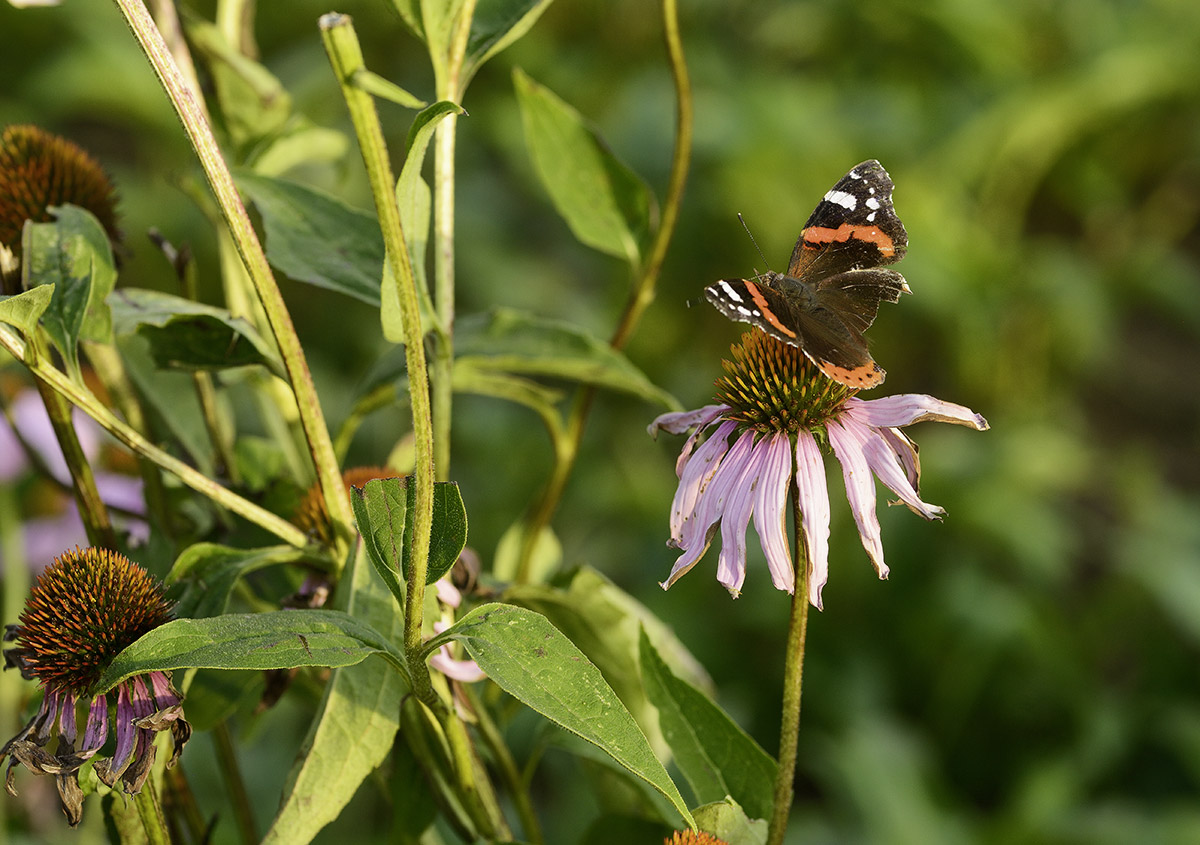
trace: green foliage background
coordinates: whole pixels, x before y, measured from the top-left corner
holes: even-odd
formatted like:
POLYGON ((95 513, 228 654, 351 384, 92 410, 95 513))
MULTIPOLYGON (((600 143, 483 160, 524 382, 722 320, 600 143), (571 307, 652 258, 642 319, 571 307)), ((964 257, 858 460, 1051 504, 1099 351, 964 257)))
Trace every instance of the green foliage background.
MULTIPOLYGON (((916 294, 883 309, 872 332, 874 354, 890 374, 881 394, 921 391, 970 406, 990 419, 990 433, 937 425, 913 429, 924 459, 925 498, 950 511, 944 524, 925 524, 901 508, 881 513, 891 581, 875 581, 841 495, 835 491, 830 584, 810 625, 795 842, 1200 842, 1200 83, 1200 5, 1192 1, 818 2, 685 2, 680 15, 696 99, 696 147, 688 189, 658 295, 628 350, 631 359, 690 408, 706 403, 736 328, 699 299, 710 280, 765 269, 734 215, 742 211, 773 269, 781 268, 815 200, 855 162, 878 157, 896 181, 895 204, 911 235, 902 270, 916 294)), ((459 128, 459 313, 505 304, 572 320, 607 335, 626 296, 625 265, 578 245, 550 205, 525 152, 510 70, 519 67, 594 120, 617 154, 662 194, 675 117, 657 10, 643 0, 558 0, 527 37, 485 66, 468 91, 459 128)), ((756 549, 743 596, 733 603, 714 580, 715 552, 667 594, 657 588, 674 558, 664 545, 678 442, 652 442, 643 431, 658 408, 607 393, 595 405, 580 463, 555 523, 568 564, 593 564, 669 621, 714 677, 720 703, 768 750, 775 749, 787 597, 773 590, 756 549)), ((77 141, 103 162, 118 184, 129 255, 121 283, 176 292, 171 270, 143 236, 150 226, 196 250, 203 291, 217 296, 215 245, 201 215, 179 186, 200 173, 163 95, 112 4, 69 0, 59 9, 0 10, 0 124, 32 122, 77 141)), ((470 544, 487 559, 549 469, 549 449, 530 412, 484 399, 457 397, 452 469, 470 516, 470 544)), ((283 283, 333 425, 384 344, 374 310, 324 289, 283 283)), ((259 3, 261 57, 313 122, 351 133, 316 30, 322 2, 259 3)), ((371 69, 424 97, 433 93, 425 58, 387 3, 355 0, 337 8, 354 16, 371 69)), ((248 780, 271 809, 307 718, 297 704, 243 724, 248 780)), ((363 167, 352 148, 336 164, 289 174, 369 210, 363 167)), ((590 798, 548 775, 538 787, 540 804, 557 808, 547 839, 565 842, 590 798)), ((356 440, 349 464, 380 462, 405 424, 398 412, 375 416, 356 440)), ((363 813, 379 819, 378 841, 387 841, 386 813, 367 788, 322 839, 362 833, 363 813)), ((191 747, 201 801, 222 799, 205 775, 206 738, 191 747)), ((411 114, 381 107, 397 155, 411 114)))

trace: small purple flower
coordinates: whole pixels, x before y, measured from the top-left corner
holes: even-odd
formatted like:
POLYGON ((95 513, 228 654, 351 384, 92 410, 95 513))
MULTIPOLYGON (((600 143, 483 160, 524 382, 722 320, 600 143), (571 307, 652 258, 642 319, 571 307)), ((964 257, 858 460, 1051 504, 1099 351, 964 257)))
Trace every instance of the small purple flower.
POLYGON ((746 333, 717 385, 720 404, 658 417, 648 429, 652 436, 660 429, 677 435, 692 430, 676 463, 679 483, 670 514, 671 546, 683 551, 662 586, 668 588, 700 560, 720 525, 721 545, 716 579, 736 598, 745 579, 746 529, 752 516, 776 589, 794 591, 794 570, 785 531, 789 482, 794 478, 805 548, 809 601, 820 610, 821 592, 827 580, 830 507, 821 443, 828 443, 842 468, 847 495, 866 552, 881 579, 888 575, 876 511, 875 477, 925 520, 941 519, 945 510, 922 501, 917 491, 920 471, 917 447, 900 428, 924 420, 958 423, 986 431, 987 421, 967 408, 923 395, 901 395, 875 400, 857 399, 854 391, 826 378, 797 349, 756 331, 746 333), (709 435, 697 448, 701 434, 709 435))
MULTIPOLYGON (((4 651, 4 668, 18 668, 24 678, 39 681, 45 694, 36 716, 0 749, 0 760, 11 757, 5 779, 5 789, 15 796, 14 769, 19 763, 36 774, 54 776, 67 819, 73 827, 81 821, 83 795, 78 782, 78 770, 101 750, 109 736, 110 715, 108 694, 94 694, 95 685, 113 657, 143 634, 168 620, 170 607, 159 584, 141 568, 115 552, 92 548, 64 553, 39 577, 18 623, 7 628, 4 639, 18 644, 4 651), (78 742, 77 704, 88 701, 82 740, 78 742), (45 749, 57 735, 54 753, 45 749)), ((153 672, 127 680, 116 688, 114 728, 116 741, 113 757, 96 762, 94 770, 101 781, 113 788, 119 780, 126 793, 140 792, 155 761, 155 732, 170 729, 174 742, 173 764, 192 732, 182 713, 182 699, 164 672, 153 672)))

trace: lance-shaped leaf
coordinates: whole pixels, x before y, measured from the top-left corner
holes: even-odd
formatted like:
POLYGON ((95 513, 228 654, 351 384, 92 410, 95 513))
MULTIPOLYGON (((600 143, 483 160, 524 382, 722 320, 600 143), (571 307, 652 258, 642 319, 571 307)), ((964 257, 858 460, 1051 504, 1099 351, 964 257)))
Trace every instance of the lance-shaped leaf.
MULTIPOLYGON (((463 113, 463 108, 453 103, 440 100, 417 114, 408 134, 405 159, 395 190, 401 223, 420 300, 421 318, 427 331, 433 324, 434 311, 429 298, 425 268, 426 248, 428 243, 431 211, 431 191, 420 175, 429 143, 438 123, 448 115, 463 113)), ((396 278, 391 269, 391 262, 385 262, 381 288, 381 322, 385 338, 393 343, 404 343, 405 337, 396 278)))
MULTIPOLYGON (((415 485, 406 477, 377 479, 367 482, 363 488, 351 488, 351 500, 359 530, 372 562, 399 602, 403 602, 403 589, 396 576, 397 572, 407 575, 415 513, 415 485)), ((426 583, 433 583, 450 570, 465 546, 467 533, 466 511, 456 482, 437 482, 434 486, 433 516, 426 583)))
POLYGON ((133 288, 123 288, 108 296, 116 335, 139 334, 147 340, 155 364, 162 369, 212 370, 257 364, 265 365, 277 373, 283 374, 282 364, 269 345, 247 320, 232 315, 226 310, 162 292, 133 288))
POLYGON ((340 292, 375 306, 380 304, 379 282, 384 261, 384 246, 376 219, 371 215, 348 206, 330 195, 297 183, 243 171, 236 174, 237 185, 256 206, 263 220, 268 261, 277 269, 293 279, 340 292))
POLYGON ((43 285, 54 285, 53 295, 42 316, 42 325, 67 362, 72 374, 78 370, 77 342, 82 338, 102 342, 112 342, 111 316, 105 300, 115 285, 117 275, 108 236, 103 227, 89 211, 72 205, 49 207, 56 220, 48 223, 27 222, 23 234, 23 286, 28 290, 43 285))
POLYGON ((643 632, 640 642, 642 672, 650 701, 658 708, 660 727, 675 756, 675 761, 701 802, 718 802, 731 795, 752 818, 770 818, 774 800, 774 783, 777 767, 775 761, 702 692, 672 673, 643 632))
POLYGON ((6 323, 19 329, 21 333, 27 336, 34 332, 40 318, 49 305, 55 288, 53 284, 45 284, 12 296, 0 296, 0 322, 6 323))
POLYGON ((486 61, 526 34, 549 5, 552 0, 478 0, 471 24, 465 59, 468 79, 486 61))
POLYGON ((666 796, 689 825, 695 825, 684 801, 641 730, 594 664, 542 615, 513 605, 489 604, 474 609, 430 644, 454 638, 462 642, 470 655, 491 680, 520 701, 562 727, 602 749, 627 770, 666 796))
POLYGON ((496 308, 488 312, 459 319, 456 328, 456 351, 459 361, 480 371, 499 371, 530 376, 542 376, 581 382, 628 393, 670 407, 678 407, 678 401, 655 385, 621 353, 577 326, 561 321, 538 317, 510 309, 496 308))
POLYGON ((175 607, 175 615, 184 618, 199 618, 217 616, 223 613, 238 579, 267 566, 284 563, 295 563, 304 559, 305 551, 288 545, 253 549, 242 549, 211 543, 197 543, 184 550, 177 558, 165 580, 168 585, 179 584, 181 588, 175 607))
POLYGON ((648 232, 653 198, 644 182, 613 154, 594 128, 574 109, 519 70, 514 70, 514 79, 523 121, 527 146, 538 174, 556 207, 578 240, 589 246, 637 265, 640 257, 641 243, 648 232))
POLYGON ((301 609, 265 613, 226 615, 201 619, 177 619, 150 631, 119 654, 108 667, 96 687, 97 693, 106 691, 134 675, 185 668, 243 669, 265 670, 305 666, 338 667, 354 665, 377 653, 407 676, 407 666, 404 655, 373 627, 342 611, 301 609))
MULTIPOLYGON (((308 736, 303 745, 304 753, 290 772, 277 815, 263 841, 263 845, 308 842, 327 824, 337 817, 369 774, 376 769, 390 752, 399 723, 401 700, 408 688, 403 678, 382 661, 365 661, 360 664, 335 670, 327 686, 308 736)), ((388 590, 375 573, 361 546, 350 573, 350 596, 346 611, 398 642, 402 639, 402 615, 388 590)))

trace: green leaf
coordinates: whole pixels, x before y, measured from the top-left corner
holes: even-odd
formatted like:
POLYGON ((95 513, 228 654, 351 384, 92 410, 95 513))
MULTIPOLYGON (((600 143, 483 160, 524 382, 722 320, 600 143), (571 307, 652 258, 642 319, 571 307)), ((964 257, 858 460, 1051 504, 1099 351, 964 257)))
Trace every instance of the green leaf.
POLYGON ((493 682, 543 716, 602 749, 625 768, 668 798, 689 825, 695 825, 684 801, 641 730, 594 664, 543 616, 523 608, 500 604, 488 604, 474 609, 432 642, 453 638, 461 641, 470 655, 493 682))
POLYGON ((542 318, 505 308, 495 308, 488 312, 461 318, 456 325, 456 350, 458 361, 481 371, 498 371, 533 376, 543 376, 581 382, 628 393, 671 408, 679 408, 679 402, 655 385, 621 353, 577 326, 561 321, 542 318))
POLYGON ((240 171, 236 175, 237 185, 256 206, 262 218, 265 231, 267 256, 273 266, 293 279, 340 292, 375 306, 380 304, 379 282, 384 261, 383 242, 376 219, 371 215, 348 206, 330 195, 290 181, 240 171))
MULTIPOLYGON (((278 812, 262 843, 297 843, 311 841, 318 831, 339 815, 368 775, 383 762, 391 750, 399 722, 401 699, 409 691, 404 679, 383 661, 368 661, 334 671, 303 747, 306 751, 290 772, 278 812)), ((402 616, 391 594, 369 564, 361 546, 349 575, 350 597, 346 611, 397 642, 402 639, 402 616)))
POLYGON ((240 549, 212 543, 196 543, 186 549, 178 556, 165 580, 168 585, 177 583, 182 585, 183 590, 176 602, 175 615, 182 618, 198 618, 218 616, 224 612, 237 580, 241 577, 264 567, 284 563, 296 563, 305 559, 306 551, 289 546, 278 546, 255 549, 240 549))
POLYGON ((406 90, 387 79, 361 67, 353 76, 351 82, 354 86, 370 94, 375 97, 389 101, 407 108, 421 109, 429 105, 406 90))
MULTIPOLYGON (((407 574, 415 512, 415 485, 409 484, 409 478, 387 478, 368 481, 362 489, 352 488, 352 502, 359 528, 372 561, 398 600, 402 601, 403 591, 395 576, 397 571, 407 574)), ((434 486, 433 514, 426 583, 434 583, 451 568, 465 547, 467 532, 466 511, 456 482, 437 482, 434 486)))
POLYGON ((267 68, 253 60, 228 43, 218 27, 193 15, 186 15, 184 19, 189 42, 207 65, 212 78, 224 125, 234 143, 240 147, 281 130, 293 111, 291 97, 280 81, 267 68))
POLYGON ((339 131, 316 125, 302 115, 297 115, 280 131, 276 133, 260 147, 256 147, 248 160, 257 175, 276 177, 297 166, 312 163, 333 163, 343 161, 350 146, 347 136, 339 131))
POLYGON ((471 24, 466 53, 467 78, 471 76, 486 61, 526 34, 549 5, 552 0, 478 0, 471 24))
POLYGON ((563 392, 515 375, 478 368, 474 360, 467 358, 456 361, 453 373, 453 389, 458 392, 503 399, 531 408, 546 420, 552 419, 558 428, 562 427, 561 416, 556 405, 563 399, 563 392))
POLYGON ((89 211, 72 205, 49 207, 56 220, 48 223, 27 222, 23 234, 23 285, 27 291, 43 285, 54 285, 53 294, 40 322, 67 362, 72 374, 78 371, 77 345, 80 338, 110 343, 112 339, 111 315, 105 300, 114 287, 117 276, 109 239, 103 227, 89 211))
POLYGON ((119 654, 108 667, 97 685, 96 692, 105 692, 134 675, 185 668, 248 669, 274 669, 304 666, 338 667, 354 665, 375 654, 381 655, 396 668, 406 672, 405 656, 374 628, 341 611, 297 609, 265 613, 226 615, 201 619, 177 619, 150 631, 119 654))
POLYGON ((774 799, 774 785, 777 763, 702 692, 674 675, 660 657, 647 637, 643 635, 640 642, 642 672, 650 700, 658 709, 660 726, 675 756, 675 761, 701 802, 721 801, 728 795, 741 804, 752 818, 771 818, 774 799))
MULTIPOLYGON (((531 558, 527 580, 532 584, 544 583, 561 566, 563 555, 561 543, 552 529, 547 526, 543 526, 536 541, 531 558)), ((517 575, 521 552, 521 546, 527 533, 527 526, 525 520, 518 520, 508 527, 499 540, 493 560, 493 573, 497 579, 504 581, 514 581, 517 575)), ((516 602, 521 603, 519 597, 516 602)))
POLYGON ((644 182, 615 156, 592 126, 575 110, 516 68, 514 79, 528 147, 536 170, 559 213, 563 216, 577 239, 584 244, 637 265, 640 258, 640 245, 648 232, 653 197, 644 182))
MULTIPOLYGON (((536 611, 545 616, 596 664, 661 756, 666 756, 669 746, 660 729, 658 714, 647 694, 640 665, 640 642, 643 628, 674 671, 701 687, 711 688, 711 682, 704 669, 676 637, 670 627, 658 620, 646 607, 594 569, 583 567, 574 573, 566 588, 535 584, 514 585, 505 592, 504 599, 536 611)), ((502 556, 497 552, 497 575, 502 556)))
POLYGON ((27 337, 35 331, 40 317, 50 304, 55 288, 54 284, 45 284, 12 296, 0 296, 0 321, 12 325, 20 330, 27 337))
POLYGON ((282 363, 251 323, 242 318, 233 316, 226 310, 157 291, 123 287, 110 295, 108 301, 113 313, 114 329, 117 335, 139 334, 147 340, 156 365, 162 369, 211 370, 258 364, 265 365, 281 376, 284 372, 282 363))
POLYGON ((768 822, 764 819, 751 819, 737 802, 727 797, 720 801, 706 804, 696 808, 694 814, 700 829, 731 845, 765 845, 768 837, 768 822))
MULTIPOLYGON (((430 189, 420 175, 428 146, 438 123, 448 115, 464 113, 462 107, 447 101, 440 101, 417 113, 407 137, 405 159, 395 190, 401 222, 420 301, 422 322, 426 331, 435 324, 434 310, 429 298, 425 264, 432 204, 430 189)), ((381 288, 381 321, 385 338, 393 343, 403 343, 406 339, 399 304, 399 293, 390 262, 385 262, 381 288)))

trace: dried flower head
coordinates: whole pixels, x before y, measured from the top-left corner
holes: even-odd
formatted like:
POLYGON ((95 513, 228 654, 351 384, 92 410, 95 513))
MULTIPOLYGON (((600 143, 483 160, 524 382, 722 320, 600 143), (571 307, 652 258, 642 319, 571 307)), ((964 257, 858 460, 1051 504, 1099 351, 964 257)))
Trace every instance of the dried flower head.
MULTIPOLYGON (((78 769, 102 748, 109 734, 109 709, 106 694, 95 694, 95 685, 114 657, 144 634, 170 619, 170 606, 158 582, 136 564, 116 552, 89 547, 64 553, 39 577, 17 625, 8 626, 4 639, 17 645, 4 651, 5 668, 18 668, 24 678, 39 681, 45 695, 38 713, 21 731, 0 749, 0 760, 10 755, 5 788, 14 795, 14 767, 19 763, 37 774, 55 775, 66 816, 72 825, 78 824, 82 813, 82 794, 78 782, 78 769), (77 748, 76 704, 90 699, 81 747, 77 748), (53 754, 44 749, 57 734, 58 742, 53 754)), ((117 687, 115 728, 116 746, 113 756, 96 764, 95 772, 111 788, 119 779, 127 793, 139 792, 155 760, 154 732, 169 729, 175 741, 174 763, 191 732, 183 716, 180 695, 171 686, 167 673, 153 672, 124 682, 117 687)))
MULTIPOLYGON (((291 522, 324 545, 333 542, 333 535, 319 485, 314 483, 294 510, 291 522)), ((343 481, 347 491, 352 487, 361 487, 369 481, 377 479, 398 477, 402 474, 391 469, 375 466, 366 466, 347 469, 343 474, 343 481)))

